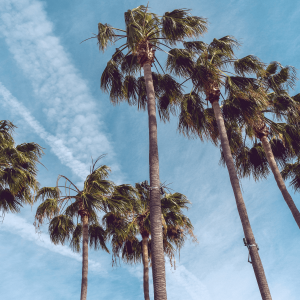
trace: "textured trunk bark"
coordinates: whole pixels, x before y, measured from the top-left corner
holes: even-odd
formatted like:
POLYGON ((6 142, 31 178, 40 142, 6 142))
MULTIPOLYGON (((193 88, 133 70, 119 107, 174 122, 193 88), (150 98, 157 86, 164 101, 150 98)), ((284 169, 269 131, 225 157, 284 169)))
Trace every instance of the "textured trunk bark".
POLYGON ((88 275, 88 216, 86 215, 84 215, 80 218, 82 219, 83 235, 82 250, 83 248, 82 259, 82 275, 81 294, 81 300, 85 300, 87 299, 87 295, 88 275))
POLYGON ((300 213, 295 204, 291 196, 287 190, 283 179, 281 175, 275 160, 270 144, 267 137, 265 136, 264 136, 260 138, 268 161, 278 186, 283 196, 283 197, 287 204, 300 230, 300 213))
MULTIPOLYGON (((231 152, 223 118, 220 107, 218 101, 214 101, 212 104, 221 140, 221 144, 227 168, 229 173, 230 179, 234 194, 237 206, 238 211, 241 221, 243 229, 248 245, 256 245, 254 236, 247 213, 246 207, 243 199, 240 187, 231 152)), ((259 288, 261 295, 263 300, 270 300, 272 299, 266 278, 261 260, 256 246, 250 246, 249 250, 252 262, 252 264, 259 288)))
POLYGON ((148 63, 143 66, 147 94, 149 129, 149 154, 150 176, 150 210, 151 234, 152 269, 154 290, 154 300, 167 300, 165 270, 165 264, 163 248, 162 223, 161 216, 160 186, 159 171, 159 163, 157 139, 157 129, 156 114, 155 95, 151 69, 151 65, 148 63))
POLYGON ((150 300, 149 293, 149 269, 148 250, 148 237, 143 237, 142 244, 143 265, 143 278, 144 296, 145 300, 150 300))

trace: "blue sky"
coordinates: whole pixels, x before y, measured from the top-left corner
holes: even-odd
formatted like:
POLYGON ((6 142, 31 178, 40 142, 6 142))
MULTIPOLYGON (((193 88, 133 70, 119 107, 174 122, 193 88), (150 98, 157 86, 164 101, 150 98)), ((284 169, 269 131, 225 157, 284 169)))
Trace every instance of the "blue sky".
MULTIPOLYGON (((108 96, 100 91, 99 84, 101 73, 114 50, 113 46, 103 54, 98 51, 96 40, 90 40, 82 44, 80 42, 97 32, 97 22, 107 23, 123 28, 123 11, 145 3, 133 0, 125 1, 78 1, 0 0, 0 119, 8 119, 18 126, 15 136, 16 143, 35 141, 46 149, 42 162, 48 169, 41 167, 38 178, 42 186, 54 186, 59 173, 65 175, 80 185, 87 174, 92 157, 108 152, 103 162, 113 168, 111 179, 118 183, 134 183, 148 179, 148 127, 147 114, 125 104, 114 107, 109 102, 108 96)), ((248 252, 242 241, 243 234, 227 172, 219 163, 220 151, 210 144, 194 140, 188 140, 178 134, 176 119, 167 124, 158 123, 158 134, 161 181, 168 181, 173 189, 186 195, 192 203, 192 207, 187 213, 193 223, 199 244, 188 242, 182 251, 175 271, 166 263, 168 299, 232 300, 252 300, 260 298, 252 267, 247 261, 248 252)), ((1 258, 0 279, 1 298, 6 300, 73 299, 79 298, 81 278, 81 258, 66 246, 54 246, 49 240, 46 227, 40 235, 34 232, 33 222, 36 207, 25 207, 19 215, 7 214, 0 227, 0 254, 1 258)), ((149 1, 152 11, 159 14, 178 8, 191 8, 193 14, 209 18, 209 32, 203 38, 205 42, 227 35, 233 35, 243 43, 238 56, 254 54, 267 63, 276 60, 285 65, 292 65, 300 69, 299 52, 300 3, 296 1, 250 1, 246 0, 226 1, 217 0, 207 1, 149 1)), ((299 299, 300 244, 299 231, 277 187, 273 176, 256 184, 253 180, 242 180, 244 197, 272 295, 274 300, 286 299, 293 300, 299 299)), ((142 265, 111 267, 111 255, 100 251, 90 251, 88 299, 143 299, 142 280, 142 265)), ((299 195, 290 191, 300 209, 299 195)), ((300 86, 298 82, 296 88, 291 94, 300 93, 300 86)))

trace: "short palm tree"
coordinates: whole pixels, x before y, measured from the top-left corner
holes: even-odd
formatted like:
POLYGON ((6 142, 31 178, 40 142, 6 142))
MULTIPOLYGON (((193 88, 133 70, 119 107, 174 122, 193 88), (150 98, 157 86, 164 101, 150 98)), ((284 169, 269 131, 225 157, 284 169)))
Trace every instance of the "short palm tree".
MULTIPOLYGON (((150 187, 147 181, 135 184, 136 192, 134 198, 132 208, 125 213, 109 213, 105 215, 103 219, 107 229, 108 234, 111 238, 112 249, 113 253, 113 260, 116 261, 120 256, 124 262, 131 263, 143 262, 143 276, 144 296, 145 300, 150 300, 149 293, 149 264, 152 255, 151 246, 152 242, 150 238, 151 234, 150 207, 150 187)), ((163 233, 163 248, 165 254, 169 259, 172 266, 175 261, 174 256, 176 251, 181 249, 188 235, 195 241, 196 239, 193 233, 193 227, 190 220, 183 214, 182 209, 184 208, 188 209, 189 202, 185 196, 179 193, 170 194, 165 192, 164 188, 161 187, 160 192, 161 196, 162 214, 161 216, 162 222, 161 232, 163 233)))
MULTIPOLYGON (((161 208, 159 188, 160 181, 159 176, 159 161, 158 156, 157 133, 155 89, 151 68, 152 64, 156 66, 155 62, 160 65, 155 56, 155 50, 161 50, 165 47, 168 49, 170 45, 174 45, 188 37, 190 38, 198 36, 206 31, 206 19, 190 15, 188 10, 182 9, 177 9, 166 13, 160 17, 155 14, 148 11, 148 7, 140 6, 136 8, 125 12, 125 30, 115 28, 107 24, 98 23, 98 33, 97 37, 100 50, 105 50, 109 42, 113 44, 122 38, 127 41, 118 48, 112 58, 108 63, 101 77, 101 87, 106 91, 110 91, 110 98, 113 103, 118 103, 118 101, 126 100, 131 104, 135 104, 130 101, 131 95, 137 93, 136 89, 145 89, 146 93, 138 104, 146 106, 145 99, 147 103, 149 127, 150 195, 151 199, 150 203, 151 230, 152 236, 152 252, 153 274, 154 294, 156 300, 167 300, 166 289, 163 247, 163 239, 161 233, 161 208), (137 82, 131 74, 142 69, 144 70, 144 79, 137 82), (124 49, 128 49, 127 55, 123 54, 124 49)), ((174 93, 169 85, 172 97, 174 93)), ((165 85, 166 90, 169 88, 165 85)))
POLYGON ((0 121, 0 210, 4 214, 7 212, 19 212, 20 208, 24 204, 32 204, 33 202, 34 193, 38 188, 38 182, 36 178, 38 170, 36 165, 41 162, 39 160, 43 154, 42 147, 35 143, 24 143, 19 145, 15 145, 12 135, 13 130, 15 127, 10 121, 0 121))
POLYGON ((70 241, 70 245, 73 250, 79 252, 81 251, 80 243, 82 238, 82 271, 81 300, 86 300, 87 296, 88 272, 88 243, 96 249, 101 248, 109 252, 105 244, 106 236, 105 231, 99 223, 99 219, 97 213, 100 211, 120 211, 125 210, 128 203, 126 196, 131 187, 126 185, 116 186, 111 181, 107 180, 110 170, 105 164, 98 167, 95 166, 101 157, 96 160, 91 169, 90 173, 85 180, 83 189, 79 190, 77 186, 73 184, 71 180, 61 174, 58 178, 56 187, 45 187, 40 189, 36 196, 36 200, 40 198, 43 202, 37 209, 35 220, 36 227, 39 227, 43 222, 45 218, 50 221, 49 226, 50 239, 55 244, 63 244, 67 241, 70 241), (59 185, 60 178, 66 181, 64 186, 59 185), (66 188, 66 195, 62 194, 60 188, 66 188), (82 223, 78 223, 79 216, 82 223), (77 220, 77 225, 73 220, 77 220))
POLYGON ((243 228, 248 249, 252 260, 252 264, 262 298, 270 300, 271 296, 266 278, 246 209, 232 155, 226 128, 221 108, 219 102, 222 87, 228 94, 229 98, 233 101, 242 101, 245 106, 243 110, 239 110, 244 118, 252 116, 252 119, 257 119, 253 113, 260 107, 266 107, 266 102, 264 95, 264 91, 259 85, 257 80, 253 78, 247 78, 246 75, 251 74, 261 74, 264 65, 257 57, 250 55, 240 59, 235 58, 234 49, 240 45, 232 36, 226 36, 219 39, 215 39, 209 44, 200 41, 188 42, 183 43, 184 49, 172 49, 168 57, 167 64, 169 70, 176 75, 184 77, 186 81, 190 80, 193 84, 193 90, 188 94, 183 97, 179 119, 179 128, 183 133, 190 134, 197 134, 201 139, 208 138, 216 143, 220 139, 225 162, 229 173, 230 179, 243 228), (211 103, 212 108, 204 109, 205 105, 205 100, 211 103))

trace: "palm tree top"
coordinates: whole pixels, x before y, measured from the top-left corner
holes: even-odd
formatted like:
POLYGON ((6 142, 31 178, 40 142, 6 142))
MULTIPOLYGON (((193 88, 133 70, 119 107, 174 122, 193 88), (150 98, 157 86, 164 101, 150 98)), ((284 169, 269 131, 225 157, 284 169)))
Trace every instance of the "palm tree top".
POLYGON ((12 135, 16 126, 9 121, 3 119, 0 123, 0 210, 4 213, 8 211, 14 212, 18 212, 23 203, 32 204, 33 202, 33 193, 38 190, 39 184, 36 178, 38 171, 37 164, 41 164, 40 159, 43 154, 43 148, 39 145, 33 142, 16 145, 12 135))
POLYGON ((115 28, 105 22, 105 24, 99 23, 98 26, 98 33, 97 38, 100 50, 104 51, 107 47, 109 43, 113 44, 122 39, 126 39, 126 43, 119 47, 122 49, 128 48, 130 52, 135 52, 140 45, 147 41, 160 50, 160 46, 166 46, 159 40, 163 40, 168 45, 173 45, 178 42, 182 42, 184 38, 190 38, 197 37, 207 31, 207 20, 204 18, 190 15, 190 9, 177 9, 170 12, 166 12, 163 16, 159 16, 153 13, 149 12, 149 8, 142 5, 134 9, 128 10, 124 13, 125 25, 125 30, 123 29, 115 28))
POLYGON ((80 190, 70 179, 63 175, 59 175, 55 187, 44 187, 39 190, 36 195, 35 200, 41 199, 43 203, 39 206, 36 216, 37 226, 42 224, 44 217, 50 219, 59 212, 61 214, 65 214, 70 217, 75 217, 81 215, 87 214, 91 220, 98 222, 98 218, 96 212, 101 211, 123 211, 128 204, 123 200, 127 197, 126 193, 130 193, 131 187, 127 185, 116 186, 113 182, 107 180, 111 169, 105 165, 96 166, 98 161, 104 156, 100 156, 93 164, 89 174, 84 182, 83 190, 80 190), (64 185, 59 184, 61 179, 66 180, 64 185))

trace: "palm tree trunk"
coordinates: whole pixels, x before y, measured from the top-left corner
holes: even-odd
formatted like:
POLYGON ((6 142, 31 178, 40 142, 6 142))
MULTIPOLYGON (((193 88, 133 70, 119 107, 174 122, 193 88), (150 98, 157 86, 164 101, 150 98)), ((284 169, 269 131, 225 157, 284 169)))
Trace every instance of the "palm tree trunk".
POLYGON ((80 300, 85 300, 87 299, 87 295, 88 275, 88 216, 84 213, 81 217, 82 221, 83 233, 82 250, 83 248, 82 259, 82 277, 81 292, 81 296, 80 300))
POLYGON ((149 293, 149 269, 148 250, 148 237, 143 237, 142 244, 143 265, 143 278, 144 296, 145 300, 150 300, 149 293))
MULTIPOLYGON (((243 229, 248 245, 256 245, 254 236, 247 213, 246 207, 243 199, 241 191, 230 148, 227 134, 223 118, 220 107, 218 101, 212 101, 212 104, 221 140, 221 144, 227 168, 229 173, 230 179, 234 194, 240 218, 242 223, 243 229)), ((257 246, 250 246, 249 249, 250 257, 251 255, 252 264, 259 288, 261 295, 263 300, 270 300, 272 299, 266 278, 261 260, 259 255, 257 246)))
POLYGON ((150 176, 150 210, 151 232, 152 267, 154 291, 154 300, 167 300, 164 256, 163 247, 162 224, 161 213, 160 189, 158 148, 157 141, 157 131, 156 110, 155 95, 152 76, 151 67, 151 63, 146 63, 143 67, 147 94, 149 130, 149 154, 150 176))
POLYGON ((263 135, 260 139, 262 143, 267 159, 272 171, 278 186, 283 196, 283 197, 287 204, 299 228, 300 228, 300 213, 287 189, 283 179, 281 175, 277 165, 267 136, 263 135))

